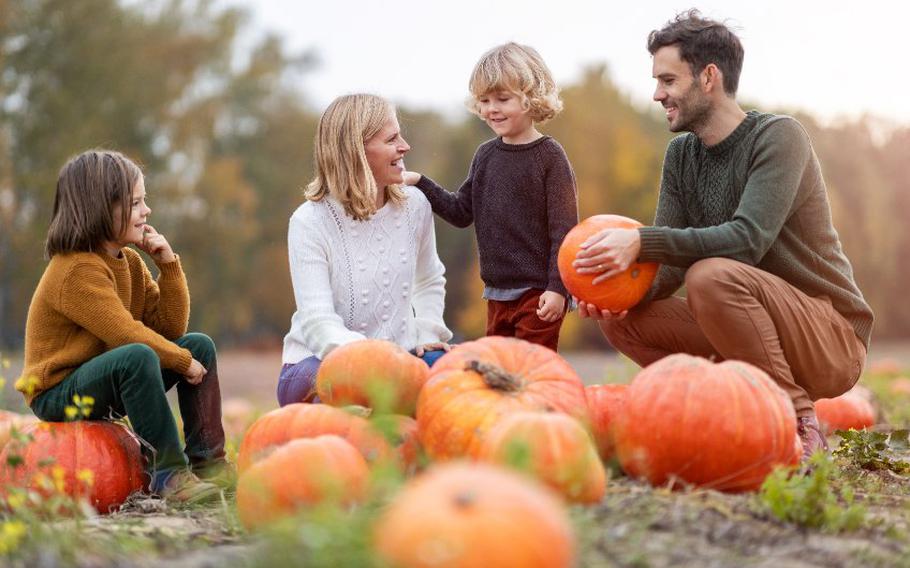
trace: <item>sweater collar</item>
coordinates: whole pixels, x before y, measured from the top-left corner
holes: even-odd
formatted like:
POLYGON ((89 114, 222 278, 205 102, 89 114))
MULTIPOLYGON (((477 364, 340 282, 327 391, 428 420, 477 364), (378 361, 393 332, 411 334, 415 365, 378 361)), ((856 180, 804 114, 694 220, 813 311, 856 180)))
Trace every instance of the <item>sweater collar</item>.
POLYGON ((539 138, 531 142, 522 144, 511 144, 505 143, 501 137, 496 138, 495 146, 499 149, 510 151, 521 151, 529 149, 539 145, 551 137, 547 135, 544 135, 539 138))
POLYGON ((724 139, 720 142, 712 146, 707 146, 702 143, 702 147, 711 154, 716 155, 722 154, 739 143, 754 126, 759 114, 757 111, 747 111, 746 116, 740 124, 724 139))
POLYGON ((128 271, 128 265, 127 256, 125 249, 121 249, 121 253, 119 258, 114 258, 105 252, 98 252, 96 253, 105 263, 109 268, 115 272, 128 271))

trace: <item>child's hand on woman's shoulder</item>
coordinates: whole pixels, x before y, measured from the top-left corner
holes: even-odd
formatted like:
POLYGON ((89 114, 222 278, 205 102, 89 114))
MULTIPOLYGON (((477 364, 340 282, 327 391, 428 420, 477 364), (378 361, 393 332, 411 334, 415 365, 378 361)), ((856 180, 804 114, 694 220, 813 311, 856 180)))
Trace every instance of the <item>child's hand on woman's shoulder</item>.
POLYGON ((144 233, 142 241, 136 244, 139 248, 151 256, 156 262, 163 263, 173 262, 176 257, 170 245, 164 236, 156 231, 151 225, 146 224, 144 227, 144 233))
POLYGON ((412 186, 416 185, 420 180, 423 175, 417 172, 407 171, 403 175, 403 185, 412 186))

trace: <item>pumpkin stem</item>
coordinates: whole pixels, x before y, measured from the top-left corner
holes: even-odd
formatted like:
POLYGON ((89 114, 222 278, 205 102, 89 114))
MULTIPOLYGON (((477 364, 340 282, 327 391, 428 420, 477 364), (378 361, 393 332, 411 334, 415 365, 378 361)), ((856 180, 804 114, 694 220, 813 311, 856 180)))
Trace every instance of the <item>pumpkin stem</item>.
POLYGON ((461 509, 466 509, 472 506, 475 500, 475 496, 472 492, 464 491, 466 492, 461 492, 456 495, 454 501, 456 508, 461 509))
POLYGON ((496 390, 508 392, 515 392, 521 389, 521 384, 520 379, 497 366, 492 364, 474 360, 467 363, 465 368, 481 375, 488 386, 496 390))

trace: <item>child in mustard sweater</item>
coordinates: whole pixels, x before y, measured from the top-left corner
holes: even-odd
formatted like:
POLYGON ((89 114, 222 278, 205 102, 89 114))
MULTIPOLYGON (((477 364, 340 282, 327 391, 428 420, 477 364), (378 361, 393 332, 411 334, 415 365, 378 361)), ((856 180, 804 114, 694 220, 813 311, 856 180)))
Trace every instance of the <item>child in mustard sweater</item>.
POLYGON ((24 372, 16 385, 35 414, 44 421, 63 421, 75 395, 94 398, 89 420, 128 415, 135 433, 155 450, 149 455, 150 491, 172 501, 194 503, 220 497, 220 487, 199 478, 194 472, 223 481, 230 468, 224 460, 224 434, 221 423, 221 404, 214 343, 207 335, 186 332, 190 306, 187 284, 179 259, 164 236, 147 223, 149 214, 142 172, 136 164, 118 152, 89 150, 71 159, 60 171, 46 247, 49 263, 31 300, 26 327, 24 372), (184 452, 165 392, 176 385, 186 443, 184 452), (131 243, 151 256, 161 272, 156 282, 131 243))

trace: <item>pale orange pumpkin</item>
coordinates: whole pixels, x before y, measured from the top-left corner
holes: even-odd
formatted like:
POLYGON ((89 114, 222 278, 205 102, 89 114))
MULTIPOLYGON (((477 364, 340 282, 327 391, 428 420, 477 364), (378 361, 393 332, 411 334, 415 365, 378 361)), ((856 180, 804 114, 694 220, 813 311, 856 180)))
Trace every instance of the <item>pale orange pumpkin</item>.
POLYGON ((285 444, 251 466, 241 475, 238 481, 236 497, 237 509, 241 522, 249 529, 258 528, 294 514, 307 506, 324 503, 346 505, 363 501, 368 488, 369 469, 361 453, 340 436, 325 435, 312 438, 295 439, 285 444))
POLYGON ((762 370, 741 361, 728 361, 716 364, 702 358, 677 353, 655 362, 638 373, 628 388, 623 411, 617 416, 613 430, 616 451, 621 467, 632 476, 644 478, 654 485, 662 485, 672 480, 727 491, 756 490, 775 466, 792 463, 797 418, 790 397, 762 370))
POLYGON ((375 550, 383 561, 400 568, 560 568, 574 566, 576 545, 571 525, 564 507, 549 489, 532 480, 492 465, 482 464, 450 463, 436 466, 409 482, 394 499, 377 522, 374 537, 375 550))
POLYGON ((560 276, 567 289, 573 296, 602 310, 607 309, 614 312, 620 312, 633 307, 644 297, 651 285, 659 267, 658 263, 645 263, 635 262, 625 271, 594 286, 593 281, 598 274, 579 274, 572 265, 582 245, 588 238, 602 230, 612 228, 636 229, 643 225, 637 221, 623 216, 603 214, 587 218, 569 231, 560 247, 557 260, 560 276))
POLYGON ((383 436, 372 427, 368 420, 339 408, 321 404, 295 403, 266 413, 254 422, 247 431, 241 443, 238 453, 237 465, 241 473, 256 461, 290 440, 301 438, 310 438, 322 435, 337 435, 345 439, 361 452, 368 461, 393 459, 393 451, 383 436))
POLYGON ((826 399, 819 399, 814 402, 817 418, 825 434, 829 435, 836 430, 847 430, 851 429, 861 430, 874 426, 876 422, 875 410, 871 402, 861 394, 852 390, 838 397, 826 399))
POLYGON ((0 451, 8 443, 12 435, 13 429, 20 432, 27 426, 39 422, 38 418, 31 414, 21 414, 4 410, 0 410, 0 451))
POLYGON ((418 395, 429 375, 429 366, 421 359, 412 355, 393 342, 373 339, 366 339, 342 345, 331 351, 320 364, 316 380, 316 390, 321 402, 335 406, 358 405, 389 413, 413 415, 418 395))
POLYGON ((461 344, 437 361, 418 400, 417 419, 421 442, 428 455, 433 459, 441 460, 475 454, 489 429, 504 415, 521 410, 549 410, 567 413, 587 424, 588 416, 583 383, 569 364, 553 350, 519 339, 493 336, 461 344))
POLYGON ((531 475, 556 491, 572 502, 588 504, 598 503, 602 500, 606 490, 606 473, 589 434, 577 420, 563 413, 518 412, 505 416, 490 432, 478 450, 478 460, 514 467, 531 475))
POLYGON ((591 430, 597 445, 599 454, 604 461, 608 461, 614 458, 614 448, 612 426, 615 418, 622 409, 626 392, 628 388, 628 384, 604 384, 602 385, 590 385, 585 388, 591 423, 591 430))
POLYGON ((118 424, 102 421, 77 421, 73 422, 40 422, 31 424, 22 429, 27 441, 11 440, 0 454, 0 491, 14 487, 27 488, 44 495, 62 493, 74 498, 84 498, 100 513, 104 514, 120 506, 130 494, 143 490, 146 482, 145 463, 138 440, 130 430, 118 424), (16 467, 9 464, 13 461, 20 462, 16 467))

